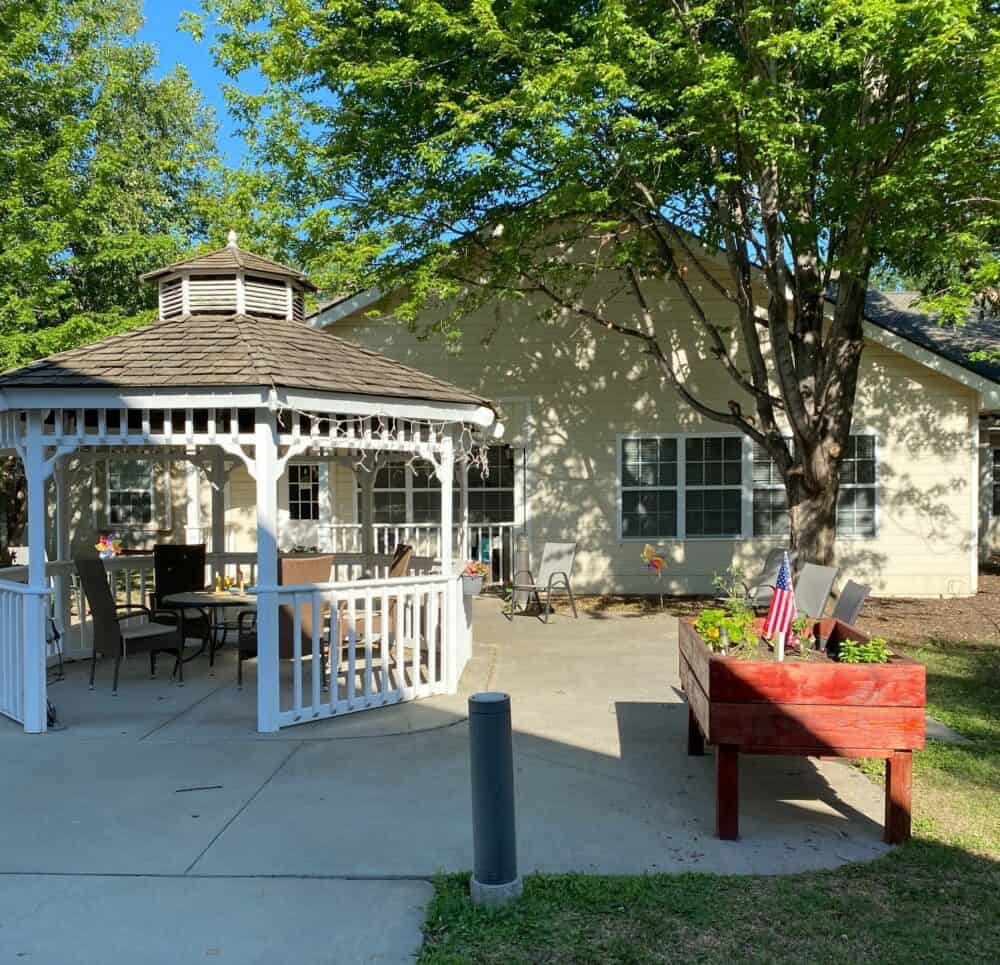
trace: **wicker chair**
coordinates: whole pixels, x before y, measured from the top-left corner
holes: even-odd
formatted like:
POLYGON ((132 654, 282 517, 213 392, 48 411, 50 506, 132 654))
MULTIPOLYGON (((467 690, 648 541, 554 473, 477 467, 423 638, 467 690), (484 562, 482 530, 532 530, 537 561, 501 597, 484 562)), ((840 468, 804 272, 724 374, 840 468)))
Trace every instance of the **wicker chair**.
POLYGON ((93 618, 94 634, 89 686, 94 689, 98 650, 115 658, 112 694, 117 695, 120 665, 123 658, 137 652, 148 652, 150 657, 150 674, 155 677, 157 655, 163 651, 175 657, 174 673, 178 676, 179 685, 183 685, 183 650, 182 615, 174 611, 153 610, 140 604, 120 604, 115 601, 109 584, 105 567, 100 559, 75 559, 76 568, 93 618), (121 621, 141 613, 147 616, 148 622, 133 626, 122 626, 121 621))
MULTIPOLYGON (((279 559, 279 585, 291 585, 320 584, 329 582, 334 557, 329 555, 310 557, 291 557, 279 559)), ((255 611, 244 611, 238 618, 238 657, 237 686, 242 689, 243 679, 243 662, 258 657, 257 616, 255 611)), ((279 658, 292 659, 295 653, 294 624, 295 618, 295 604, 288 603, 279 605, 278 638, 279 658)), ((302 654, 312 653, 313 609, 311 602, 306 602, 299 608, 302 645, 302 654)), ((325 667, 325 658, 329 648, 327 640, 323 638, 323 614, 321 614, 321 638, 319 642, 321 658, 325 667)))

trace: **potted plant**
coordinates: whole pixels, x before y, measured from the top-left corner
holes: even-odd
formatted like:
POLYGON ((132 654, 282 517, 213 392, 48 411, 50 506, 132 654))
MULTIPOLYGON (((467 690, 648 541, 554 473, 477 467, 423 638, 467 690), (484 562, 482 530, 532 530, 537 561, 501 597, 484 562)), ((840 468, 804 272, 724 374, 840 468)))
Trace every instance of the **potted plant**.
POLYGON ((484 578, 489 572, 489 565, 478 561, 468 561, 461 574, 462 578, 463 593, 466 597, 479 595, 482 591, 484 578))

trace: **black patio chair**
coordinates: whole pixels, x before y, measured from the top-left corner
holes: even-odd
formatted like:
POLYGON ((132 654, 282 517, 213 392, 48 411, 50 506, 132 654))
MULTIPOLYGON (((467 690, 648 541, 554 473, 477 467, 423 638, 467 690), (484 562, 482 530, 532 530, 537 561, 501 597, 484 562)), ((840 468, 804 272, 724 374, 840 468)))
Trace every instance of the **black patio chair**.
POLYGON ((218 647, 217 635, 220 631, 224 642, 224 628, 216 628, 208 611, 192 607, 179 608, 165 602, 165 597, 176 593, 204 591, 206 575, 206 544, 156 544, 153 548, 154 589, 150 596, 151 608, 155 610, 172 610, 182 614, 184 634, 202 640, 202 646, 209 646, 209 665, 213 667, 215 651, 218 647))
POLYGON ((181 614, 176 611, 153 610, 140 604, 117 604, 110 588, 104 563, 97 558, 74 560, 85 598, 89 604, 93 621, 93 642, 89 686, 94 689, 98 651, 115 658, 112 695, 117 695, 120 665, 123 658, 137 652, 148 652, 150 656, 150 674, 155 677, 157 655, 164 652, 175 656, 174 674, 178 676, 178 684, 183 686, 183 652, 184 640, 181 614), (148 622, 123 627, 121 621, 133 618, 144 613, 148 622))

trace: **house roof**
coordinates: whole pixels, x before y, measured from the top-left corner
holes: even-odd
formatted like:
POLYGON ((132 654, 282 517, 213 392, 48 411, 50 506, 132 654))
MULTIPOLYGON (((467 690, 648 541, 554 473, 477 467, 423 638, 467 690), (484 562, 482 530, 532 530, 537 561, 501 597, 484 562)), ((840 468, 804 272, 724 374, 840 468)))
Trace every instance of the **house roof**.
POLYGON ((934 353, 973 373, 993 382, 1000 383, 1000 362, 972 361, 969 356, 976 352, 1000 351, 1000 320, 990 319, 978 311, 971 314, 965 326, 939 325, 935 318, 914 306, 920 295, 915 291, 893 292, 869 291, 866 299, 865 316, 873 324, 934 353))
POLYGON ((304 273, 296 269, 237 247, 234 239, 229 245, 202 255, 182 260, 142 275, 140 280, 149 281, 180 271, 194 272, 203 271, 211 272, 244 270, 264 272, 273 275, 288 277, 297 281, 304 287, 313 291, 317 290, 304 273))
POLYGON ((94 344, 59 353, 0 374, 0 388, 36 388, 51 391, 66 388, 176 388, 272 386, 328 393, 398 398, 494 408, 492 402, 356 344, 300 322, 235 315, 220 317, 216 315, 160 320, 148 326, 108 338, 94 344))

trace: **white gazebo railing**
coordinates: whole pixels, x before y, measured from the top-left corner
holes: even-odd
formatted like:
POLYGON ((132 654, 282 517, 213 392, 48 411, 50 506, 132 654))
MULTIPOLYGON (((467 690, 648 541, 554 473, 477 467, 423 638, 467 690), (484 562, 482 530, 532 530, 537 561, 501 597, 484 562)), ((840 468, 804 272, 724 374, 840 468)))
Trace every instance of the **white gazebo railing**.
POLYGON ((290 684, 282 687, 281 726, 347 714, 450 691, 456 685, 462 632, 457 620, 455 602, 461 599, 459 579, 450 575, 426 575, 391 579, 373 579, 323 585, 281 586, 277 592, 279 607, 291 607, 293 624, 290 684))
POLYGON ((44 704, 39 708, 31 705, 41 699, 38 695, 38 680, 45 681, 45 650, 43 641, 29 631, 34 627, 44 628, 49 592, 17 583, 0 582, 0 713, 20 723, 40 713, 44 714, 44 704))
MULTIPOLYGON (((513 544, 514 534, 522 527, 514 522, 474 524, 470 522, 464 541, 461 525, 454 525, 452 532, 453 556, 457 559, 463 553, 462 546, 468 547, 464 554, 482 561, 484 548, 492 568, 487 583, 508 583, 512 576, 513 544)), ((441 553, 440 525, 436 523, 373 523, 374 552, 389 555, 398 544, 406 543, 412 546, 417 557, 439 558, 441 553)), ((363 527, 361 523, 337 523, 329 526, 329 550, 334 553, 360 553, 363 549, 363 527)))

